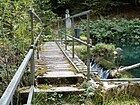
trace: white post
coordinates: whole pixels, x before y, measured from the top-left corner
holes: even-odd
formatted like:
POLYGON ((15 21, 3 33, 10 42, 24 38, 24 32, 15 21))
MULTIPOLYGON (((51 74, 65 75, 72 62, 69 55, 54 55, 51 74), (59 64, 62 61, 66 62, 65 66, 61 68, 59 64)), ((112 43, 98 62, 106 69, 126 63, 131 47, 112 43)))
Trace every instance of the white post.
POLYGON ((71 28, 71 19, 68 17, 70 17, 69 10, 67 8, 66 10, 65 13, 66 11, 65 18, 67 18, 66 21, 66 28, 69 29, 71 28))

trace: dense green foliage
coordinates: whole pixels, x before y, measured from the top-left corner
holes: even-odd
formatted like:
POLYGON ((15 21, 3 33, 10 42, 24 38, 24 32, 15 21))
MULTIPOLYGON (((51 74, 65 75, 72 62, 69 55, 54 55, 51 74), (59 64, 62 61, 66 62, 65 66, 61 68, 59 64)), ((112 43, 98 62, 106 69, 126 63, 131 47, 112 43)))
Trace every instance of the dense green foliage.
POLYGON ((93 47, 92 55, 94 60, 95 58, 96 62, 97 63, 102 67, 106 69, 109 69, 117 67, 115 65, 115 61, 114 56, 115 46, 112 44, 99 43, 97 44, 93 47))
POLYGON ((138 0, 90 0, 92 1, 88 0, 84 3, 84 4, 91 8, 95 14, 102 15, 109 15, 111 13, 118 13, 116 14, 123 12, 124 10, 127 11, 125 10, 130 10, 130 11, 134 9, 138 6, 138 0))
MULTIPOLYGON (((51 28, 50 30, 51 25, 49 25, 57 19, 55 14, 49 9, 45 8, 45 5, 43 1, 42 3, 44 6, 42 10, 42 8, 40 2, 38 6, 38 0, 26 0, 20 1, 12 0, 3 0, 1 1, 0 2, 0 44, 0 66, 4 71, 11 72, 11 70, 13 70, 17 68, 21 62, 21 61, 24 57, 30 46, 31 36, 30 26, 31 22, 29 11, 30 8, 38 13, 39 13, 40 16, 44 24, 43 25, 45 30, 43 34, 46 35, 46 33, 52 32, 51 28)), ((38 23, 37 19, 34 18, 34 36, 36 37, 41 26, 42 30, 43 28, 40 23, 38 23)))
POLYGON ((75 46, 75 53, 80 59, 86 63, 87 59, 87 47, 84 45, 78 45, 80 46, 75 46))
POLYGON ((43 28, 42 26, 43 30, 43 34, 44 36, 49 35, 53 34, 52 33, 52 30, 51 29, 54 25, 58 19, 56 14, 52 12, 52 10, 54 7, 52 5, 53 2, 56 2, 52 0, 34 0, 34 7, 36 12, 40 17, 43 23, 43 28))
MULTIPOLYGON (((106 90, 102 87, 103 83, 101 82, 99 82, 99 87, 93 86, 95 85, 88 83, 90 82, 84 81, 81 85, 85 90, 84 92, 80 94, 74 93, 41 93, 35 93, 34 97, 33 98, 32 104, 35 105, 45 105, 56 104, 60 105, 64 104, 73 105, 133 105, 138 104, 138 100, 136 96, 133 96, 129 90, 121 89, 124 87, 122 86, 118 87, 120 88, 114 88, 111 90, 106 90), (115 90, 113 91, 112 91, 113 89, 115 90)), ((139 85, 135 85, 136 88, 139 89, 138 86, 139 85)))
MULTIPOLYGON (((43 28, 43 35, 46 36, 46 39, 52 39, 52 33, 56 27, 53 23, 55 23, 58 19, 55 13, 59 13, 64 15, 65 9, 69 8, 72 14, 76 13, 81 12, 88 9, 93 9, 93 13, 100 15, 105 15, 111 13, 113 9, 117 13, 124 5, 132 8, 132 6, 136 7, 138 4, 138 0, 116 0, 118 1, 110 0, 77 0, 79 1, 73 0, 1 0, 0 3, 0 73, 5 71, 5 73, 0 74, 0 78, 2 83, 0 91, 0 97, 13 75, 19 66, 25 55, 30 47, 30 43, 31 33, 29 9, 31 8, 41 17, 43 25, 42 30, 43 28)), ((90 36, 94 42, 116 43, 117 41, 122 42, 134 42, 139 45, 140 41, 140 20, 138 19, 129 20, 124 18, 118 19, 119 18, 106 19, 101 17, 101 18, 94 21, 91 21, 90 26, 90 36)), ((68 98, 61 94, 41 94, 41 96, 37 94, 33 101, 34 105, 40 104, 44 105, 44 102, 50 103, 55 102, 62 104, 68 102, 73 103, 77 102, 81 104, 81 102, 86 104, 87 98, 89 96, 94 96, 94 99, 90 101, 89 104, 93 104, 93 101, 98 104, 104 101, 100 90, 93 95, 93 91, 91 88, 87 87, 83 95, 77 95, 70 94, 68 98), (39 98, 41 100, 35 100, 39 98)), ((96 59, 100 57, 100 59, 103 58, 102 61, 107 63, 105 64, 100 64, 105 68, 115 68, 114 61, 114 57, 113 52, 115 48, 114 45, 104 44, 97 44, 93 49, 94 54, 93 54, 96 59)), ((136 99, 132 97, 125 96, 120 98, 117 96, 107 100, 109 104, 114 104, 118 103, 121 99, 124 99, 120 102, 126 101, 128 102, 129 100, 136 101, 136 99)), ((75 50, 80 56, 82 60, 86 60, 86 53, 87 51, 86 46, 75 50)), ((37 24, 37 22, 34 18, 34 31, 35 38, 38 33, 38 30, 41 26, 41 24, 37 24)), ((79 27, 84 31, 86 31, 85 20, 81 20, 79 27)), ((27 82, 30 77, 28 71, 22 79, 27 82)), ((133 56, 135 55, 131 55, 130 60, 133 56)), ((126 56, 131 54, 127 53, 126 56)), ((24 83, 21 85, 25 85, 24 83)), ((135 53, 138 54, 140 53, 135 53)))
MULTIPOLYGON (((0 83, 2 83, 0 90, 0 96, 1 96, 11 79, 15 73, 20 64, 30 48, 31 44, 31 19, 29 10, 31 9, 36 12, 36 13, 41 19, 43 24, 40 24, 38 20, 34 17, 33 19, 34 30, 33 28, 34 39, 36 38, 41 28, 44 29, 43 34, 45 37, 46 33, 51 34, 50 32, 52 32, 51 25, 52 27, 52 22, 56 21, 57 19, 56 15, 51 11, 51 8, 49 9, 44 8, 45 7, 45 3, 43 8, 42 10, 40 4, 39 6, 37 0, 1 0, 0 3, 0 83)), ((23 77, 21 81, 21 82, 22 85, 19 86, 24 86, 29 85, 30 72, 29 74, 28 70, 23 77)))
POLYGON ((85 10, 91 9, 93 10, 93 14, 102 15, 108 15, 112 13, 116 13, 118 14, 124 12, 133 11, 131 10, 136 10, 139 5, 139 0, 54 0, 56 1, 52 0, 42 0, 47 4, 48 3, 49 4, 52 6, 52 10, 60 16, 60 13, 62 17, 63 16, 65 15, 63 14, 66 9, 69 9, 71 12, 73 14, 84 11, 85 10), (47 1, 47 3, 46 2, 47 1))
MULTIPOLYGON (((139 19, 127 20, 129 19, 119 18, 106 19, 102 17, 101 18, 94 21, 91 21, 90 24, 90 36, 93 40, 93 42, 105 42, 107 43, 112 42, 110 43, 117 42, 128 42, 133 41, 134 43, 134 41, 138 43, 139 41, 140 43, 140 21, 139 19)), ((86 21, 84 20, 82 20, 79 25, 80 29, 84 31, 86 31, 86 25, 85 27, 86 21)))
MULTIPOLYGON (((115 62, 114 56, 115 46, 112 44, 99 43, 97 44, 90 49, 90 54, 92 59, 96 61, 96 63, 97 63, 102 67, 105 69, 109 69, 114 68, 116 67, 115 62)), ((86 63, 87 59, 87 47, 84 45, 79 45, 75 46, 75 53, 80 59, 86 63)))
MULTIPOLYGON (((7 0, 4 0, 0 1, 0 38, 0 67, 1 65, 3 69, 8 72, 11 72, 11 68, 13 70, 20 64, 21 60, 26 52, 30 45, 30 17, 28 13, 28 11, 31 6, 33 2, 33 1, 29 0, 31 1, 26 0, 22 1, 15 1, 7 0)), ((8 74, 7 77, 5 78, 8 78, 8 74)))
POLYGON ((62 93, 57 93, 53 92, 55 93, 36 93, 33 98, 33 102, 32 100, 33 105, 51 105, 56 104, 58 105, 67 104, 65 103, 70 104, 81 104, 81 99, 80 101, 81 95, 74 93, 64 93, 66 94, 62 93))

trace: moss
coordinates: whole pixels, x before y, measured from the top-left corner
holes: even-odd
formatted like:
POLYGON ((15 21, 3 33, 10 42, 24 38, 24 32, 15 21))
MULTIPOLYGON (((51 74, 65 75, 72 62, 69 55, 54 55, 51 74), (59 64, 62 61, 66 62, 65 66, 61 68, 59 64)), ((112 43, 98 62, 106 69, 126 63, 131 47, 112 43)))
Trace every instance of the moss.
POLYGON ((19 88, 18 87, 18 91, 22 91, 26 90, 30 88, 30 86, 28 86, 19 88))
POLYGON ((70 64, 70 68, 76 75, 77 71, 74 67, 72 67, 74 66, 70 64))
POLYGON ((75 46, 75 53, 82 61, 86 61, 87 59, 87 47, 83 45, 79 46, 75 46))
POLYGON ((45 65, 46 63, 46 61, 40 61, 39 60, 38 65, 45 65))
POLYGON ((97 44, 96 45, 93 49, 93 56, 96 58, 102 58, 110 62, 115 63, 114 57, 115 45, 111 44, 99 43, 97 44))
POLYGON ((53 40, 53 36, 51 35, 45 35, 44 37, 43 35, 43 41, 45 42, 49 42, 47 41, 53 40))
POLYGON ((96 58, 96 62, 101 66, 106 69, 116 68, 116 64, 115 66, 114 62, 111 62, 101 57, 102 58, 96 58))
POLYGON ((133 78, 135 77, 131 74, 125 71, 123 72, 118 72, 116 76, 118 77, 116 78, 133 78))
POLYGON ((49 86, 47 85, 41 84, 43 85, 37 85, 37 88, 44 89, 49 89, 49 86))
POLYGON ((73 71, 76 75, 77 71, 73 66, 67 59, 68 58, 64 57, 64 60, 69 63, 71 71, 73 71))
POLYGON ((41 48, 41 51, 46 51, 48 49, 46 48, 41 48))
POLYGON ((41 76, 47 72, 47 68, 43 67, 39 67, 36 71, 35 76, 41 76))

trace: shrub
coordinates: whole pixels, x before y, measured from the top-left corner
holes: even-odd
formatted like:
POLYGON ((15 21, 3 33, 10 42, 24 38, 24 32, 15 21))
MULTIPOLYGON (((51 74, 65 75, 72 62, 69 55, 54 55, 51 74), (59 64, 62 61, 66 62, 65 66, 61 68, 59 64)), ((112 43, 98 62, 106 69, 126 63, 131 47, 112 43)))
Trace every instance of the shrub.
POLYGON ((107 69, 114 68, 115 66, 114 54, 115 46, 112 44, 98 43, 98 45, 97 43, 95 47, 94 45, 92 56, 93 54, 93 57, 99 65, 107 69))
MULTIPOLYGON (((93 40, 95 43, 95 41, 98 42, 116 42, 120 41, 122 42, 129 41, 127 42, 131 41, 135 41, 139 42, 140 36, 140 20, 138 19, 129 20, 127 19, 122 18, 118 19, 116 18, 106 19, 101 17, 101 18, 94 21, 90 21, 90 36, 93 40)), ((79 26, 78 26, 81 30, 85 32, 86 30, 86 20, 82 20, 79 24, 79 26)))

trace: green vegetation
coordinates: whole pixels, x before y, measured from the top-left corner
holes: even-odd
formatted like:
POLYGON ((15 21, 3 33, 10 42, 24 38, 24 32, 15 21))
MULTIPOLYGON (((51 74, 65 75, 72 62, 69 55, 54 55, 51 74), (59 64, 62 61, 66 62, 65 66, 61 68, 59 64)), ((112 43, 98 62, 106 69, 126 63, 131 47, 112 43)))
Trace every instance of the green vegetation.
MULTIPOLYGON (((16 66, 20 64, 21 60, 26 52, 30 45, 30 36, 29 36, 31 33, 29 29, 30 23, 30 16, 28 15, 28 11, 33 2, 31 0, 29 1, 18 1, 2 0, 4 1, 0 1, 0 18, 1 22, 0 27, 0 50, 1 48, 0 55, 0 66, 4 67, 3 68, 7 73, 16 68, 16 66)), ((10 77, 8 76, 8 74, 6 78, 10 77)))
MULTIPOLYGON (((42 93, 35 93, 32 103, 34 104, 32 105, 43 105, 56 104, 60 104, 77 105, 81 104, 88 105, 128 105, 135 104, 133 105, 139 104, 139 102, 137 98, 134 94, 132 96, 131 92, 129 93, 128 94, 129 90, 125 89, 123 89, 123 86, 121 86, 117 88, 114 89, 114 91, 110 90, 105 90, 102 85, 104 85, 100 82, 98 87, 95 87, 89 83, 85 81, 84 81, 81 86, 81 87, 85 89, 84 93, 79 94, 75 93, 42 93)), ((135 86, 138 90, 138 85, 136 85, 135 86)))
POLYGON ((36 70, 35 75, 36 76, 43 76, 44 73, 47 72, 47 67, 41 66, 43 67, 40 67, 36 70))
POLYGON ((31 88, 28 86, 26 87, 24 87, 18 88, 18 91, 21 92, 25 90, 26 90, 31 88))
MULTIPOLYGON (((11 79, 15 73, 30 46, 30 37, 31 33, 30 28, 30 19, 29 10, 30 6, 32 8, 33 1, 31 0, 24 0, 20 1, 12 0, 1 0, 0 3, 0 67, 2 68, 0 72, 0 78, 2 78, 0 82, 2 83, 2 87, 0 89, 0 94, 4 92, 5 89, 9 83, 11 79)), ((35 24, 34 28, 35 35, 37 34, 40 24, 36 24, 37 23, 35 20, 35 24)), ((26 80, 28 79, 29 75, 27 76, 25 76, 22 81, 23 84, 21 85, 25 85, 27 82, 26 80)))
POLYGON ((54 0, 56 1, 52 0, 37 0, 39 4, 40 1, 41 6, 47 10, 47 9, 51 7, 54 13, 60 14, 58 15, 60 16, 64 16, 64 14, 63 14, 66 9, 69 9, 71 12, 73 14, 81 12, 85 10, 91 9, 93 10, 93 14, 100 15, 109 15, 113 13, 118 14, 125 13, 123 12, 128 12, 136 10, 138 11, 140 9, 137 9, 139 6, 140 1, 138 0, 77 0, 79 1, 75 0, 54 0), (46 4, 47 6, 43 5, 46 4))
POLYGON ((79 46, 75 46, 75 53, 82 61, 86 62, 87 58, 87 47, 84 45, 79 45, 81 46, 77 45, 79 46))
MULTIPOLYGON (((101 66, 106 69, 114 68, 116 67, 115 62, 114 56, 115 46, 112 44, 99 43, 92 47, 91 49, 91 57, 96 60, 97 63, 101 66)), ((87 47, 83 45, 79 45, 81 46, 76 46, 75 49, 75 53, 80 59, 86 63, 87 57, 87 47)))
POLYGON ((133 97, 132 95, 124 94, 125 95, 115 96, 111 98, 105 100, 107 101, 103 104, 106 105, 110 105, 108 104, 113 105, 135 105, 139 104, 139 100, 138 102, 137 98, 133 97))
MULTIPOLYGON (((0 92, 4 93, 3 92, 7 86, 11 79, 15 73, 21 62, 25 56, 30 47, 31 43, 31 26, 30 28, 31 21, 29 11, 30 7, 33 11, 40 13, 39 15, 46 17, 45 18, 45 20, 41 19, 43 20, 42 24, 38 23, 37 19, 34 18, 34 31, 33 29, 34 35, 34 39, 37 36, 40 29, 40 28, 45 29, 45 33, 43 30, 43 34, 42 37, 46 35, 46 33, 51 34, 52 34, 53 30, 49 27, 53 26, 48 24, 52 22, 51 21, 57 20, 56 14, 52 13, 51 9, 46 10, 45 14, 41 12, 40 11, 40 5, 37 4, 37 0, 19 0, 21 1, 13 0, 1 0, 0 3, 0 76, 2 84, 2 89, 1 87, 0 92), (46 18, 47 16, 52 18, 46 18), (51 19, 54 18, 56 19, 51 19), (40 26, 42 25, 43 27, 40 26)), ((27 81, 29 81, 29 73, 25 74, 21 82, 22 85, 29 85, 27 81)))
MULTIPOLYGON (((140 20, 137 18, 133 19, 119 18, 109 18, 101 17, 98 19, 93 21, 92 19, 90 22, 90 36, 94 45, 96 46, 97 45, 100 43, 114 44, 117 49, 116 50, 119 48, 116 47, 121 47, 123 51, 119 51, 118 54, 118 60, 116 65, 119 66, 123 65, 125 66, 134 64, 139 62, 139 52, 140 36, 140 32, 139 34, 140 28, 140 20)), ((96 56, 97 61, 101 61, 106 62, 108 63, 107 64, 103 64, 99 62, 103 67, 108 68, 109 68, 109 64, 111 69, 115 67, 114 63, 115 63, 114 55, 112 54, 113 50, 110 52, 109 53, 113 55, 109 55, 108 57, 108 54, 100 53, 101 56, 105 55, 106 56, 105 59, 98 59, 100 58, 96 56), (111 63, 107 62, 110 61, 110 60, 108 59, 112 59, 111 63)), ((85 34, 86 30, 86 25, 85 27, 86 21, 87 20, 82 20, 78 25, 78 27, 82 30, 81 35, 85 34)), ((93 55, 95 55, 95 52, 93 51, 94 52, 93 55)), ((135 73, 132 70, 133 74, 135 73)), ((103 49, 105 50, 107 48, 103 49)), ((101 50, 102 51, 102 47, 101 50)), ((115 50, 114 48, 113 49, 115 50)), ((103 51, 104 52, 106 51, 103 51)))
POLYGON ((45 84, 46 85, 43 84, 41 85, 37 85, 37 88, 44 89, 49 89, 49 86, 45 84))
POLYGON ((44 105, 57 104, 61 105, 62 104, 67 104, 65 103, 70 104, 78 104, 79 102, 79 97, 78 99, 79 95, 78 94, 72 93, 68 93, 64 94, 60 93, 36 93, 34 97, 32 102, 33 104, 34 105, 44 105))
MULTIPOLYGON (((101 42, 110 43, 123 42, 127 42, 132 41, 136 43, 139 43, 140 35, 140 20, 138 19, 131 19, 133 20, 122 18, 112 18, 108 19, 101 17, 101 18, 94 21, 91 21, 90 24, 90 36, 93 40, 93 42, 101 42)), ((87 21, 83 20, 79 23, 79 26, 81 30, 86 31, 86 25, 85 27, 86 22, 87 21)))
MULTIPOLYGON (((54 40, 54 36, 56 27, 55 23, 58 19, 57 15, 58 16, 64 17, 64 13, 67 8, 69 9, 71 14, 79 13, 85 10, 92 9, 93 11, 91 17, 95 19, 94 22, 91 18, 90 25, 90 37, 92 40, 94 46, 91 51, 92 58, 96 59, 99 65, 106 69, 115 68, 116 66, 114 57, 113 53, 118 42, 123 43, 127 42, 127 44, 133 43, 138 46, 140 45, 140 18, 134 18, 133 19, 127 18, 114 18, 102 17, 110 14, 116 17, 116 14, 125 13, 121 16, 129 14, 130 11, 134 11, 139 16, 139 6, 140 0, 116 0, 118 1, 110 0, 56 0, 1 0, 0 3, 0 83, 1 87, 0 92, 0 96, 1 96, 19 66, 30 47, 31 31, 29 10, 30 8, 36 12, 41 18, 42 24, 38 23, 38 21, 34 18, 34 36, 36 37, 40 28, 44 29, 43 30, 42 37, 44 41, 54 40)), ((65 94, 51 93, 39 93, 35 94, 33 101, 33 105, 45 105, 54 103, 57 104, 66 104, 64 103, 73 104, 96 105, 121 105, 119 104, 126 105, 139 104, 138 101, 139 97, 132 96, 137 93, 131 95, 125 92, 120 95, 116 94, 111 94, 117 91, 109 92, 105 92, 101 82, 99 87, 92 87, 89 83, 85 82, 81 86, 86 89, 83 94, 77 94, 73 93, 64 95, 65 94)), ((129 58, 128 62, 131 64, 133 57, 135 62, 139 62, 139 47, 131 49, 135 51, 134 53, 130 52, 130 46, 125 53, 125 57, 129 58)), ((75 47, 75 52, 85 63, 87 56, 87 50, 86 46, 82 46, 76 43, 77 47, 75 47)), ((30 88, 28 87, 29 83, 30 73, 28 70, 24 75, 21 81, 20 87, 23 86, 23 88, 20 88, 21 91, 30 88)), ((78 26, 82 30, 81 34, 83 38, 85 37, 86 25, 86 20, 81 20, 78 26)), ((36 76, 45 74, 44 73, 48 70, 43 66, 36 71, 36 76)), ((36 87, 43 89, 47 89, 50 87, 47 85, 39 85, 36 87)), ((129 75, 120 74, 120 77, 126 77, 129 75)), ((74 20, 77 22, 82 18, 78 18, 74 20)), ((43 61, 37 64, 44 64, 44 61, 43 61)), ((75 69, 71 67, 72 70, 76 73, 75 69)), ((139 88, 135 88, 134 90, 138 91, 139 88)), ((133 88, 127 91, 133 91, 133 88)), ((134 15, 130 18, 135 17, 134 15)))
POLYGON ((115 46, 112 44, 99 43, 94 46, 96 47, 93 47, 93 53, 92 51, 93 59, 95 59, 97 63, 101 66, 106 69, 115 68, 116 66, 115 65, 115 61, 114 56, 115 46))

